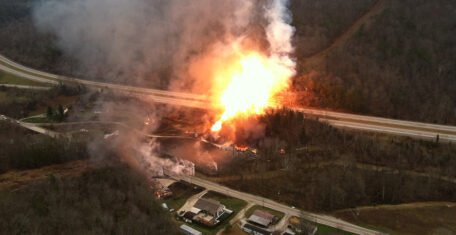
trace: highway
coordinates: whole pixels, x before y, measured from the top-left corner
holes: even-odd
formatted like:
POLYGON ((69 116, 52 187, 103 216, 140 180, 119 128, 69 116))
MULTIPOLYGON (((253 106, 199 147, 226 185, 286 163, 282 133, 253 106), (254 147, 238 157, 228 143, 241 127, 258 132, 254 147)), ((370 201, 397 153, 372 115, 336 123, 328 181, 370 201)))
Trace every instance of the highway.
POLYGON ((147 88, 135 87, 124 85, 109 83, 99 82, 57 75, 36 70, 19 64, 5 57, 0 55, 0 70, 28 79, 39 82, 57 85, 59 82, 66 83, 74 84, 78 84, 94 88, 103 89, 109 89, 119 91, 126 93, 138 93, 155 96, 160 96, 169 97, 192 100, 201 101, 206 101, 206 97, 202 95, 198 95, 187 93, 168 91, 147 88))
POLYGON ((38 86, 21 85, 9 84, 0 84, 0 87, 12 88, 23 89, 40 90, 50 90, 51 88, 52 87, 38 86))
MULTIPOLYGON (((435 141, 438 135, 440 141, 451 142, 456 142, 456 126, 451 126, 439 125, 382 118, 320 110, 305 108, 291 108, 294 110, 310 116, 318 117, 320 121, 324 121, 333 126, 340 128, 352 129, 371 132, 390 134, 435 141)), ((155 102, 194 108, 207 109, 211 109, 211 105, 205 96, 179 92, 165 91, 161 90, 135 87, 123 85, 91 81, 56 75, 36 70, 19 64, 5 57, 0 55, 0 70, 31 80, 55 85, 60 82, 74 84, 78 84, 97 89, 113 90, 128 95, 150 100, 151 102, 155 102)))
POLYGON ((293 110, 304 113, 309 116, 313 116, 317 117, 319 121, 325 122, 335 127, 360 130, 364 131, 381 133, 404 136, 433 141, 437 140, 437 134, 439 137, 439 141, 446 142, 456 142, 456 126, 441 125, 408 121, 361 115, 351 114, 329 111, 305 108, 293 108, 293 110))
POLYGON ((170 176, 176 180, 182 180, 205 188, 209 190, 221 193, 226 195, 244 200, 248 202, 267 207, 284 213, 293 216, 302 217, 307 220, 322 224, 352 233, 365 235, 382 234, 381 232, 376 231, 361 227, 336 218, 329 216, 306 212, 300 210, 274 201, 269 199, 254 195, 234 190, 224 186, 202 179, 192 176, 174 176, 170 176))

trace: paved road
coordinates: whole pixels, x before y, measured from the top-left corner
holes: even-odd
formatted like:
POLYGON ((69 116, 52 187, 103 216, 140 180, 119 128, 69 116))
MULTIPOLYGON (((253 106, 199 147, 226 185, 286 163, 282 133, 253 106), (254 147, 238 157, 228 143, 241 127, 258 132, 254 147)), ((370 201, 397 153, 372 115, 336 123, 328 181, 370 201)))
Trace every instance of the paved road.
POLYGON ((294 216, 299 216, 311 221, 333 227, 342 230, 353 233, 366 235, 373 234, 382 234, 380 232, 364 228, 330 216, 316 214, 302 211, 274 201, 269 199, 238 191, 229 188, 218 184, 195 177, 191 176, 173 176, 171 177, 177 180, 183 180, 197 185, 205 188, 209 190, 221 193, 226 195, 244 200, 249 203, 253 203, 259 205, 263 205, 266 207, 294 216))
MULTIPOLYGON (((15 68, 8 67, 2 64, 0 64, 0 70, 26 79, 38 82, 54 85, 56 85, 59 83, 56 81, 48 79, 38 76, 29 74, 21 71, 15 68)), ((0 62, 1 60, 2 56, 1 58, 0 56, 0 62)))
MULTIPOLYGON (((336 127, 354 129, 366 131, 385 133, 429 140, 435 139, 438 134, 441 141, 456 142, 456 127, 398 120, 374 117, 334 112, 303 108, 291 108, 297 111, 302 112, 306 114, 320 117, 322 121, 325 121, 336 127)), ((149 99, 154 102, 163 103, 188 107, 206 109, 212 109, 210 104, 205 96, 185 93, 135 87, 116 84, 105 83, 65 77, 47 73, 35 70, 16 63, 0 55, 0 69, 31 80, 56 84, 59 82, 64 82, 80 84, 94 88, 101 89, 109 89, 129 95, 138 97, 142 99, 149 99)))
POLYGON ((0 87, 14 88, 23 89, 41 90, 47 90, 51 89, 51 87, 35 86, 23 85, 7 84, 0 84, 0 87))
POLYGON ((43 128, 35 124, 23 122, 6 116, 4 115, 0 115, 0 121, 8 121, 15 124, 23 127, 32 131, 42 134, 46 135, 53 138, 66 136, 64 134, 50 130, 43 128))
POLYGON ((202 95, 198 95, 194 94, 179 92, 168 91, 130 86, 110 83, 99 82, 67 77, 48 73, 36 70, 19 64, 5 57, 0 55, 0 69, 9 73, 32 80, 45 83, 54 84, 60 83, 58 82, 79 84, 95 88, 104 89, 110 89, 119 91, 127 93, 139 93, 156 96, 160 96, 201 101, 206 101, 206 97, 202 95))
POLYGON ((360 130, 372 132, 384 133, 404 136, 434 141, 439 135, 439 141, 452 142, 456 142, 456 126, 441 125, 408 121, 399 120, 361 115, 343 113, 305 108, 294 108, 295 111, 303 112, 308 115, 318 117, 320 121, 325 122, 336 127, 360 130))

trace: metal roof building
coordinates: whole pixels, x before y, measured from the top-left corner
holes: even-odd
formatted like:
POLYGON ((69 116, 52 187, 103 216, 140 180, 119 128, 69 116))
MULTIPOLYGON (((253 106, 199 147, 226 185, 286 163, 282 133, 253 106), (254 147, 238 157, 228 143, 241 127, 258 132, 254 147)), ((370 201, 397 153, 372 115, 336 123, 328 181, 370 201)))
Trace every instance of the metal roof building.
POLYGON ((248 233, 256 235, 272 235, 272 233, 263 229, 257 227, 247 223, 243 226, 243 230, 248 233))
POLYGON ((259 210, 255 210, 252 215, 248 218, 248 221, 262 226, 267 227, 273 222, 275 216, 267 212, 259 210))
POLYGON ((202 232, 199 231, 185 224, 184 224, 180 226, 180 229, 187 235, 202 235, 202 232))

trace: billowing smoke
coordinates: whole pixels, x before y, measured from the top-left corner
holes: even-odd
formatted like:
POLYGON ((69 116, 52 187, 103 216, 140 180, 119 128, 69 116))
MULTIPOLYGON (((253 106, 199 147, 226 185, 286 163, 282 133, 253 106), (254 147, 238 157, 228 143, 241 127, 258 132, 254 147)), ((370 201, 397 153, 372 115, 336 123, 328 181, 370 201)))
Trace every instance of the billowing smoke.
POLYGON ((292 19, 291 12, 287 9, 288 0, 274 0, 266 12, 266 17, 269 22, 268 26, 266 28, 266 34, 268 41, 270 45, 270 50, 272 55, 275 59, 279 60, 282 65, 287 67, 293 74, 289 75, 293 77, 295 70, 295 61, 289 56, 294 52, 294 48, 292 45, 292 38, 294 34, 295 30, 290 24, 292 19))
MULTIPOLYGON (((81 77, 153 88, 177 90, 203 94, 211 91, 218 85, 213 76, 214 71, 225 66, 224 62, 231 57, 233 46, 248 44, 249 49, 259 50, 287 70, 290 77, 294 75, 294 60, 289 56, 293 51, 291 40, 295 29, 290 25, 291 15, 287 8, 288 0, 271 0, 267 1, 253 0, 45 0, 34 6, 34 19, 38 29, 54 35, 60 49, 78 62, 77 66, 71 65, 74 69, 74 75, 81 77)), ((159 160, 154 153, 157 149, 129 136, 121 139, 141 150, 142 155, 151 157, 143 161, 148 165, 156 165, 158 170, 162 165, 179 171, 179 167, 173 168, 171 160, 159 160)), ((131 110, 145 110, 144 104, 133 105, 128 102, 129 113, 135 114, 140 113, 131 110)), ((152 114, 157 119, 166 114, 152 114)), ((142 123, 141 118, 130 122, 142 123)), ((123 104, 115 104, 117 109, 123 104)))
POLYGON ((161 157, 157 155, 158 149, 156 148, 160 148, 159 144, 154 140, 147 143, 142 143, 139 147, 135 157, 138 158, 141 163, 142 170, 146 172, 148 175, 155 176, 174 175, 172 174, 181 175, 194 175, 195 171, 195 166, 192 162, 182 159, 170 156, 168 157, 161 157))
POLYGON ((184 78, 188 65, 192 58, 204 52, 211 45, 217 42, 223 42, 226 38, 239 36, 243 34, 250 23, 255 0, 230 0, 224 1, 202 0, 194 1, 188 0, 48 0, 34 7, 34 17, 37 27, 43 31, 55 34, 60 48, 79 62, 80 67, 77 73, 87 77, 147 86, 166 88, 172 79, 179 79, 187 85, 192 83, 184 78))

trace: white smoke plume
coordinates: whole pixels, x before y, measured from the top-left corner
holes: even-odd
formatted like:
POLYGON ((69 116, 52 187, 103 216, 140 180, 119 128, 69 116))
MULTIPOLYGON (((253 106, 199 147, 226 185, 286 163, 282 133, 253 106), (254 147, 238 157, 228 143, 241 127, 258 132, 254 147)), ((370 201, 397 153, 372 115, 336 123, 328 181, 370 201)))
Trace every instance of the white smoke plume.
MULTIPOLYGON (((234 42, 249 38, 255 43, 268 45, 266 53, 286 70, 290 70, 290 76, 294 75, 295 62, 290 56, 294 50, 291 41, 295 29, 290 25, 291 15, 287 8, 288 0, 271 0, 267 1, 253 0, 42 0, 33 9, 35 24, 39 30, 55 35, 58 46, 67 55, 79 62, 75 73, 86 78, 99 79, 144 87, 178 90, 201 93, 210 91, 212 84, 211 70, 215 65, 224 66, 221 62, 224 55, 228 54, 234 42)), ((141 150, 144 156, 148 156, 147 164, 159 169, 163 166, 174 169, 171 165, 173 161, 161 160, 153 154, 156 148, 141 146, 141 150)), ((143 110, 145 106, 128 104, 128 110, 143 110)), ((178 165, 175 171, 179 171, 178 165)))
POLYGON ((189 0, 45 0, 34 8, 34 18, 38 29, 56 35, 58 46, 67 54, 77 59, 80 64, 79 72, 82 76, 119 82, 166 88, 170 80, 184 77, 188 64, 194 56, 201 54, 211 45, 218 42, 222 42, 229 37, 237 37, 243 34, 248 28, 254 7, 254 0, 228 0, 224 1, 202 0, 193 1, 189 0))
POLYGON ((139 146, 138 151, 138 155, 136 156, 142 164, 141 165, 146 174, 150 176, 161 176, 173 174, 176 175, 194 175, 195 171, 195 165, 191 162, 183 159, 175 158, 162 158, 157 155, 157 148, 159 148, 159 144, 153 140, 148 143, 143 143, 139 146))
POLYGON ((294 48, 292 44, 292 38, 295 32, 295 28, 290 25, 292 18, 291 13, 287 7, 289 2, 288 0, 273 0, 270 5, 267 9, 265 15, 269 23, 266 29, 266 34, 268 41, 270 45, 270 49, 271 57, 276 60, 281 64, 291 70, 292 72, 291 76, 293 76, 295 72, 295 61, 289 55, 294 52, 294 48))

